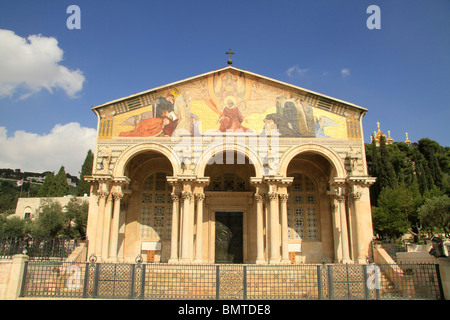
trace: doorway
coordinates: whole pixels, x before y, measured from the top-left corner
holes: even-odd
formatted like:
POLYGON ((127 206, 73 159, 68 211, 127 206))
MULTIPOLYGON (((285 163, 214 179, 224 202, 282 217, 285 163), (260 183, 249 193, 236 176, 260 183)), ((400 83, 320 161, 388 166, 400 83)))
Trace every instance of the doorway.
POLYGON ((215 263, 243 263, 243 212, 215 212, 215 263))

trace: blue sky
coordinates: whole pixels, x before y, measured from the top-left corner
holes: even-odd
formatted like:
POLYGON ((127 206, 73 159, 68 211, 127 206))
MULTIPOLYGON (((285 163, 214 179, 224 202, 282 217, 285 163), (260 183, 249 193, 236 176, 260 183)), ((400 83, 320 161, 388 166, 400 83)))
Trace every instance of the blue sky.
POLYGON ((70 174, 77 175, 88 149, 94 146, 97 120, 90 107, 135 93, 225 67, 228 56, 224 53, 230 48, 234 51, 233 66, 295 85, 362 106, 369 110, 363 121, 365 139, 368 143, 378 120, 384 133, 390 130, 395 141, 404 141, 406 131, 413 142, 425 137, 438 141, 441 145, 450 146, 450 136, 446 130, 450 119, 450 2, 446 0, 421 1, 413 0, 386 0, 246 1, 123 1, 49 0, 43 1, 3 0, 0 4, 0 82, 0 167, 20 168, 24 171, 58 170, 62 164, 70 174), (66 11, 71 4, 81 8, 81 29, 67 29, 66 20, 71 16, 66 11), (380 6, 381 29, 367 29, 366 22, 370 15, 366 11, 370 5, 380 6))

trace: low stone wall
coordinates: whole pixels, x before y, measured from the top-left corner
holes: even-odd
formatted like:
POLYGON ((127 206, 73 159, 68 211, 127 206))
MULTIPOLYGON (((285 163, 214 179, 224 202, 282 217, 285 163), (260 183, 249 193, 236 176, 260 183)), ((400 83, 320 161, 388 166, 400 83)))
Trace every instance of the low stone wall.
POLYGON ((0 264, 0 300, 6 300, 16 299, 19 297, 24 273, 25 262, 28 261, 28 256, 20 254, 18 255, 14 255, 11 260, 3 260, 0 264))
MULTIPOLYGON (((440 274, 444 296, 446 300, 450 300, 450 257, 443 257, 437 258, 429 254, 428 252, 431 246, 423 245, 425 246, 420 246, 408 252, 397 252, 397 264, 411 264, 430 263, 439 265, 440 274)), ((379 246, 374 247, 374 259, 376 264, 394 263, 391 257, 387 253, 386 251, 379 246)), ((398 270, 392 270, 392 272, 396 272, 401 269, 399 267, 398 270)))
POLYGON ((0 260, 0 300, 6 299, 5 298, 5 297, 8 285, 9 284, 10 274, 12 264, 12 260, 11 259, 5 260, 7 259, 4 259, 0 260))

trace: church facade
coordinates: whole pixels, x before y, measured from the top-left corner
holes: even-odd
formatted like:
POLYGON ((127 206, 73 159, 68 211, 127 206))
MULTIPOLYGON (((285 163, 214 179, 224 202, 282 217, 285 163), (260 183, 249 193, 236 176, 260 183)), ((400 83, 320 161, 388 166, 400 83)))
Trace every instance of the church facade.
POLYGON ((268 264, 317 263, 365 263, 373 233, 369 193, 369 188, 375 179, 367 175, 362 124, 365 108, 230 66, 113 101, 92 108, 98 118, 98 132, 92 176, 85 178, 91 185, 91 192, 87 232, 89 255, 94 255, 101 261, 134 261, 139 256, 149 262, 188 264, 195 263, 245 263, 268 264))

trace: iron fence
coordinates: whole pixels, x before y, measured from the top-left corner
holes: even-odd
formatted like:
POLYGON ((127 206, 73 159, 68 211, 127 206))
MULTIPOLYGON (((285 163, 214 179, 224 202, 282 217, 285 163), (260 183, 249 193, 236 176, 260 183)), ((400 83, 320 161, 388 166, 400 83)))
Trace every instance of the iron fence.
POLYGON ((71 254, 76 247, 79 241, 75 239, 67 239, 63 238, 51 239, 43 239, 23 237, 10 237, 6 238, 0 238, 0 259, 11 259, 14 254, 27 254, 31 260, 65 259, 71 254))
POLYGON ((439 273, 439 265, 430 264, 386 265, 346 265, 342 264, 314 265, 265 266, 257 265, 188 265, 105 263, 71 263, 59 261, 29 261, 26 265, 21 294, 22 297, 57 297, 80 298, 119 299, 170 299, 175 300, 228 299, 263 300, 278 299, 336 300, 417 299, 444 299, 439 273))

